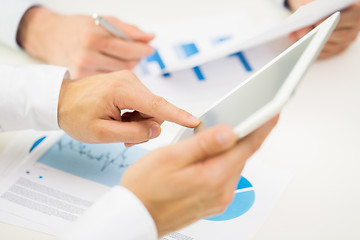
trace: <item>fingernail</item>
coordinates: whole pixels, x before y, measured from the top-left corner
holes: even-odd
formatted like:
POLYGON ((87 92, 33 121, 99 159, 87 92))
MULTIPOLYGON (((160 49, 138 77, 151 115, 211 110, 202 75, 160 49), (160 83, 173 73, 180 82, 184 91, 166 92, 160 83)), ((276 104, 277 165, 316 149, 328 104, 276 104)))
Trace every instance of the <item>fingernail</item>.
POLYGON ((189 122, 191 122, 192 125, 197 126, 199 123, 200 125, 200 119, 192 115, 191 114, 188 118, 189 122))
POLYGON ((157 125, 155 124, 150 127, 149 135, 149 139, 152 139, 157 137, 158 135, 159 137, 160 131, 160 127, 157 125))
POLYGON ((227 130, 221 129, 223 130, 218 130, 215 134, 216 139, 220 145, 221 144, 223 146, 227 146, 231 144, 234 140, 234 135, 233 131, 229 130, 227 130))

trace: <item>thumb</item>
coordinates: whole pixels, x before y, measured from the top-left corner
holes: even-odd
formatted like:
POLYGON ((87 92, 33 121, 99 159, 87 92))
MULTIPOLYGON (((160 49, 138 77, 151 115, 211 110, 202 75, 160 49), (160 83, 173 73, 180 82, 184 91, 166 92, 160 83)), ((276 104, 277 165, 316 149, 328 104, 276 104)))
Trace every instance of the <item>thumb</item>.
POLYGON ((297 41, 303 37, 307 34, 312 30, 313 30, 314 27, 310 26, 308 26, 291 33, 289 36, 289 38, 292 42, 296 42, 297 41))
POLYGON ((176 159, 179 161, 178 166, 183 167, 191 164, 197 162, 202 161, 219 154, 229 149, 235 145, 237 141, 237 137, 230 126, 223 125, 221 126, 217 126, 201 132, 197 134, 193 137, 189 139, 183 141, 177 144, 172 146, 171 151, 177 156, 181 156, 181 159, 176 159))

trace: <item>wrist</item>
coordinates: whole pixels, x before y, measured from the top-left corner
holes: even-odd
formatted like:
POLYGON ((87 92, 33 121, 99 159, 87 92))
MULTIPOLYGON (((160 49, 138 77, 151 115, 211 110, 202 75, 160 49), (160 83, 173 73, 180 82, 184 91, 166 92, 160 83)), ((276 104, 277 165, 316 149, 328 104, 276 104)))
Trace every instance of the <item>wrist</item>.
POLYGON ((62 123, 63 117, 63 113, 65 112, 64 107, 65 97, 67 90, 68 84, 69 84, 71 80, 68 80, 64 79, 62 83, 59 95, 58 108, 58 115, 57 113, 58 119, 58 124, 61 129, 63 129, 63 121, 62 123))
POLYGON ((16 38, 18 45, 28 52, 29 54, 41 59, 44 60, 41 51, 43 42, 42 37, 47 35, 50 27, 48 27, 51 22, 58 18, 59 15, 52 11, 43 7, 38 6, 34 6, 27 10, 23 16, 18 27, 17 38, 16 38))

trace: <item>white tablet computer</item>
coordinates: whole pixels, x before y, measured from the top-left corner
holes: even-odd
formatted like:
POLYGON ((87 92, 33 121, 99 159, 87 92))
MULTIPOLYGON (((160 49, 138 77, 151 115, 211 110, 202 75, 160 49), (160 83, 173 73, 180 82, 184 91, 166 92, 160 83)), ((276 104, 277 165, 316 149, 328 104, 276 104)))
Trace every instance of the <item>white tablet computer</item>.
POLYGON ((195 129, 183 128, 175 138, 174 142, 190 137, 200 128, 208 128, 220 124, 224 124, 232 126, 239 139, 246 136, 276 115, 290 98, 302 78, 312 63, 318 56, 338 22, 341 14, 338 11, 331 16, 301 39, 295 43, 256 73, 251 77, 239 85, 215 104, 200 117, 202 124, 195 129))

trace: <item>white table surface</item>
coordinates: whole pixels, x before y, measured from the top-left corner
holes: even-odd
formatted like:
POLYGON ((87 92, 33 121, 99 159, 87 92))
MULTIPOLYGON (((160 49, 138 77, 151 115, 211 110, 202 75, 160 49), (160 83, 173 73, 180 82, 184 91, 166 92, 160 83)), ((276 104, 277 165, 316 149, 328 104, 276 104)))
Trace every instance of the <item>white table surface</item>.
MULTIPOLYGON (((294 173, 293 180, 255 234, 254 239, 298 240, 311 239, 360 239, 360 73, 360 37, 354 45, 343 54, 329 60, 316 62, 303 81, 295 96, 283 111, 278 125, 261 149, 259 155, 267 164, 288 170, 294 173)), ((100 1, 88 0, 57 0, 49 1, 41 0, 45 5, 64 13, 84 13, 89 14, 96 11, 103 15, 107 14, 117 16, 123 20, 136 24, 158 23, 164 21, 228 12, 237 12, 244 9, 256 19, 279 18, 286 16, 286 11, 278 7, 270 0, 224 0, 220 1, 198 0, 167 1, 163 0, 148 1, 142 0, 125 1, 121 0, 104 0, 100 1)), ((54 238, 48 235, 6 224, 0 222, 0 239, 5 240, 15 239, 40 240, 54 238)), ((0 63, 37 63, 23 53, 0 46, 0 63)), ((11 134, 0 134, 0 140, 6 140, 11 134)))

